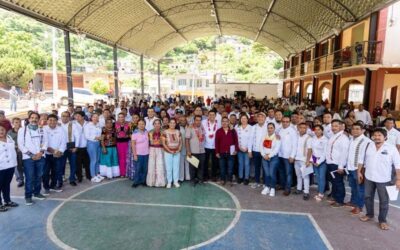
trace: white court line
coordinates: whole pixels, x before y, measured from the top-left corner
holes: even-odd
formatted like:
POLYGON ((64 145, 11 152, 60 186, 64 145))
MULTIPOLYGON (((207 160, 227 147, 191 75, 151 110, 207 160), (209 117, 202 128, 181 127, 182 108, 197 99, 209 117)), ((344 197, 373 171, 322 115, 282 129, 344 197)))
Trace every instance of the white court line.
POLYGON ((329 250, 333 250, 334 249, 330 243, 326 236, 322 230, 319 226, 314 217, 310 214, 308 214, 308 217, 312 223, 314 227, 318 233, 322 240, 325 244, 326 246, 329 250))

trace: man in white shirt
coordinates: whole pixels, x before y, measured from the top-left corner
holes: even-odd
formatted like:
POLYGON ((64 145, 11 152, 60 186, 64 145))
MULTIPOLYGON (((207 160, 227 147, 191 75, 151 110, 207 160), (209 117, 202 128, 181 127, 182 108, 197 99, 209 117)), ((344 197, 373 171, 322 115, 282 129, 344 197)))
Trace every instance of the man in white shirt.
POLYGON ((355 115, 356 121, 362 121, 364 124, 372 126, 372 121, 370 113, 366 110, 364 110, 364 108, 363 104, 360 104, 357 111, 356 109, 355 111, 355 115))
POLYGON ((46 152, 46 163, 44 172, 43 177, 43 188, 45 189, 43 195, 49 195, 51 191, 58 192, 62 192, 63 181, 62 174, 62 157, 66 148, 66 140, 64 132, 61 126, 58 126, 58 117, 53 114, 48 116, 47 121, 48 125, 44 127, 44 131, 47 135, 48 141, 48 146, 46 152))
POLYGON ((84 134, 84 127, 88 124, 85 120, 85 116, 84 112, 80 111, 79 111, 75 113, 75 124, 76 124, 80 134, 79 141, 76 141, 77 152, 77 156, 76 165, 77 165, 76 172, 78 182, 82 182, 83 176, 83 168, 85 171, 85 175, 88 180, 91 180, 90 169, 89 170, 90 163, 89 156, 87 150, 87 140, 84 134))
POLYGON ((266 124, 268 125, 269 123, 273 123, 275 126, 276 129, 276 125, 275 112, 274 108, 270 107, 269 109, 268 107, 268 115, 266 119, 266 124))
POLYGON ((332 118, 332 114, 329 112, 327 112, 323 114, 323 125, 322 125, 324 129, 324 136, 328 138, 328 139, 331 138, 333 134, 331 126, 332 118))
POLYGON ((395 146, 400 153, 400 133, 395 127, 394 129, 395 121, 393 118, 386 118, 384 122, 384 128, 387 132, 387 142, 395 146))
POLYGON ((333 134, 331 138, 329 138, 328 144, 326 150, 326 159, 328 170, 328 174, 330 175, 330 179, 332 186, 332 196, 333 200, 331 204, 332 207, 341 207, 344 205, 345 189, 343 178, 344 174, 344 168, 347 162, 349 145, 349 139, 344 133, 342 124, 344 123, 340 120, 333 120, 331 124, 333 134))
POLYGON ((153 124, 156 119, 158 119, 155 115, 154 109, 153 108, 149 108, 147 111, 147 115, 149 116, 145 117, 146 127, 145 127, 148 132, 152 130, 154 127, 154 125, 153 124))
POLYGON ((70 172, 69 181, 72 186, 76 186, 76 171, 77 165, 76 161, 77 157, 77 143, 80 141, 81 131, 77 124, 70 120, 70 114, 67 110, 61 114, 61 126, 64 132, 66 140, 66 149, 62 158, 63 175, 65 175, 65 171, 67 159, 68 159, 70 168, 70 172))
POLYGON ((39 113, 31 112, 28 118, 29 124, 22 128, 18 132, 18 149, 22 152, 23 156, 23 160, 25 179, 25 201, 28 206, 33 204, 32 195, 39 200, 43 200, 46 198, 40 193, 41 189, 41 184, 45 162, 44 153, 47 148, 47 135, 42 128, 38 128, 39 117, 39 113))
POLYGON ((359 159, 359 182, 364 181, 365 189, 365 197, 366 215, 360 218, 360 220, 365 222, 374 219, 374 201, 375 193, 378 192, 379 202, 379 213, 378 220, 380 229, 385 230, 389 229, 386 219, 389 208, 389 200, 388 193, 386 189, 387 186, 391 185, 392 175, 392 168, 395 167, 397 176, 395 185, 397 189, 400 189, 400 154, 394 146, 385 141, 387 138, 387 133, 385 129, 377 128, 372 132, 372 137, 374 142, 369 145, 365 153, 365 159, 359 159), (361 175, 365 168, 365 176, 361 175))
POLYGON ((259 146, 264 138, 267 132, 267 125, 265 122, 266 118, 266 114, 263 112, 259 112, 257 115, 257 122, 258 123, 253 126, 253 136, 252 151, 253 163, 255 171, 255 182, 252 186, 252 188, 254 188, 261 187, 260 180, 261 171, 262 159, 262 155, 261 155, 259 146))
POLYGON ((277 110, 276 112, 275 110, 275 131, 278 135, 279 132, 282 127, 282 122, 283 114, 281 110, 277 110))
POLYGON ((290 124, 290 117, 283 117, 282 122, 282 127, 279 132, 279 136, 281 141, 281 145, 280 149, 279 154, 281 165, 278 169, 280 180, 280 184, 285 188, 284 195, 286 196, 290 195, 294 165, 295 155, 296 155, 297 139, 297 132, 290 124), (280 172, 279 169, 283 169, 280 172))
POLYGON ((218 161, 216 157, 215 150, 215 139, 216 131, 220 128, 220 124, 217 123, 216 118, 216 113, 213 109, 208 112, 208 119, 202 120, 202 125, 204 129, 205 133, 205 145, 204 143, 206 153, 205 157, 205 163, 203 175, 204 182, 210 178, 214 181, 216 181, 218 176, 218 161), (209 163, 211 160, 211 174, 209 174, 209 163))
POLYGON ((101 127, 104 127, 105 126, 105 122, 110 116, 111 118, 111 113, 109 109, 104 109, 102 115, 99 116, 99 123, 101 127))
POLYGON ((354 209, 350 212, 354 215, 358 215, 361 211, 364 206, 364 185, 358 183, 358 178, 357 173, 359 158, 363 160, 366 146, 372 141, 363 134, 365 132, 363 124, 359 122, 357 122, 352 125, 351 130, 351 134, 349 148, 349 153, 347 163, 347 169, 349 173, 348 177, 349 185, 351 188, 351 195, 350 202, 346 203, 346 205, 354 209))
POLYGON ((294 194, 301 194, 303 190, 303 182, 304 184, 304 190, 303 199, 308 200, 310 196, 309 192, 310 184, 310 174, 303 175, 303 171, 305 171, 305 168, 312 168, 312 165, 307 166, 306 163, 311 156, 311 136, 307 134, 308 127, 306 123, 300 123, 298 126, 298 132, 296 149, 295 158, 295 170, 297 178, 297 189, 294 194))

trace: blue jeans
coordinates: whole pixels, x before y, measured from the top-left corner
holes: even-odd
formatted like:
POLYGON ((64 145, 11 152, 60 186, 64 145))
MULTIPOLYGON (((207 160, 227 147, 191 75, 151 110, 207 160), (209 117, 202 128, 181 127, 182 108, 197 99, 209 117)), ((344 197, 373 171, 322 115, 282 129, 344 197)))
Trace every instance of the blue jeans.
POLYGON ((25 198, 32 198, 32 194, 36 195, 40 194, 41 188, 41 184, 45 162, 45 158, 41 158, 40 160, 35 161, 31 159, 29 159, 23 160, 25 179, 25 198))
POLYGON ((167 183, 169 184, 173 182, 178 182, 179 178, 180 157, 180 152, 173 154, 166 152, 164 152, 164 157, 166 168, 167 179, 167 183))
POLYGON ((249 179, 250 171, 250 159, 248 153, 249 152, 245 152, 239 151, 238 154, 238 174, 240 179, 244 179, 243 178, 247 180, 249 179))
POLYGON ((389 207, 389 198, 388 194, 386 190, 386 186, 388 186, 392 184, 390 182, 384 183, 379 183, 373 182, 367 179, 366 178, 364 182, 365 188, 365 198, 366 216, 371 217, 369 218, 374 218, 374 201, 375 193, 377 192, 379 200, 379 212, 378 219, 379 223, 387 223, 386 218, 388 213, 389 207))
POLYGON ((258 185, 260 182, 261 171, 262 161, 262 157, 260 152, 257 152, 253 151, 253 162, 255 170, 255 180, 258 185))
POLYGON ((12 111, 16 112, 17 108, 17 100, 15 99, 10 99, 10 111, 12 111))
POLYGON ((134 179, 134 184, 145 184, 146 180, 148 164, 149 155, 138 155, 138 159, 136 163, 136 171, 134 179))
POLYGON ((314 166, 314 173, 315 173, 318 184, 318 193, 320 194, 324 194, 326 185, 326 178, 327 166, 325 161, 322 163, 317 167, 314 166))
POLYGON ((359 208, 362 209, 364 206, 364 195, 365 191, 363 183, 362 185, 358 184, 358 175, 357 170, 353 170, 355 171, 349 171, 349 177, 348 175, 349 184, 351 188, 351 197, 350 202, 355 205, 359 208))
POLYGON ((283 168, 284 170, 284 179, 285 177, 284 183, 285 191, 290 192, 292 184, 293 168, 294 168, 293 163, 290 163, 288 159, 280 157, 279 157, 280 161, 280 165, 279 168, 283 168))
MULTIPOLYGON (((331 178, 332 188, 332 196, 337 203, 342 204, 344 203, 345 192, 345 188, 343 179, 344 175, 338 174, 336 171, 334 174, 335 178, 331 178)), ((338 169, 338 165, 332 164, 327 164, 329 173, 338 169)))
POLYGON ((274 156, 269 160, 268 161, 264 159, 262 160, 263 168, 265 175, 264 182, 265 186, 271 188, 275 188, 277 181, 277 169, 279 165, 279 160, 278 156, 274 156))
POLYGON ((63 183, 62 174, 62 167, 61 162, 62 164, 62 158, 57 158, 52 155, 46 155, 44 171, 43 176, 43 188, 47 190, 51 189, 49 188, 61 187, 63 183))
POLYGON ((224 154, 220 154, 219 162, 220 168, 220 176, 222 181, 227 181, 225 180, 232 181, 233 168, 234 162, 234 158, 232 155, 225 153, 224 154))
POLYGON ((68 159, 70 167, 70 171, 69 182, 74 182, 76 181, 76 177, 77 161, 77 155, 76 151, 75 153, 70 150, 67 149, 64 153, 64 154, 61 161, 62 161, 61 166, 62 164, 62 173, 63 177, 65 175, 65 171, 67 159, 68 159))
POLYGON ((99 163, 101 151, 100 144, 98 141, 88 141, 87 144, 87 150, 89 155, 90 161, 90 170, 91 178, 95 177, 98 173, 99 175, 99 163))

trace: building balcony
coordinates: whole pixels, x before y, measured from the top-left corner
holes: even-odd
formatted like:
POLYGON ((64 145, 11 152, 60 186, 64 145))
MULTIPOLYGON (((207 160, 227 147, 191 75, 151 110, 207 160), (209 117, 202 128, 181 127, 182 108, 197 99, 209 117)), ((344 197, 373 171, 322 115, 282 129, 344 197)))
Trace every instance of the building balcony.
POLYGON ((374 64, 381 64, 382 54, 382 41, 365 41, 356 44, 356 45, 347 47, 329 54, 316 58, 312 60, 290 68, 284 71, 284 79, 288 79, 293 78, 320 73, 329 72, 338 69, 346 68, 359 65, 374 64))

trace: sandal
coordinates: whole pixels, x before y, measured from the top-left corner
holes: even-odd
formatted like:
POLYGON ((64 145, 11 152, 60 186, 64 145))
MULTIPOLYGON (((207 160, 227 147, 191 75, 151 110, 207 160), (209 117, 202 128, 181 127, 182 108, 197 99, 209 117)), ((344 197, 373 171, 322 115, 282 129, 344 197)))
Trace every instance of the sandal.
POLYGON ((0 212, 5 212, 9 209, 3 205, 0 205, 0 212))
POLYGON ((379 223, 379 228, 382 230, 389 230, 389 227, 387 223, 379 223))
POLYGON ((366 215, 362 216, 359 218, 362 222, 366 222, 371 220, 372 218, 366 215))
POLYGON ((7 207, 16 207, 20 206, 16 203, 11 201, 7 203, 5 203, 6 208, 7 207))

